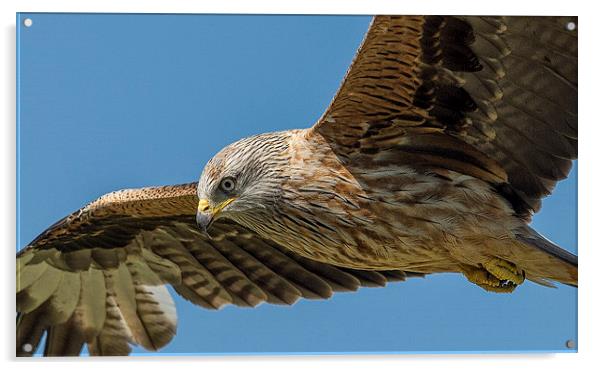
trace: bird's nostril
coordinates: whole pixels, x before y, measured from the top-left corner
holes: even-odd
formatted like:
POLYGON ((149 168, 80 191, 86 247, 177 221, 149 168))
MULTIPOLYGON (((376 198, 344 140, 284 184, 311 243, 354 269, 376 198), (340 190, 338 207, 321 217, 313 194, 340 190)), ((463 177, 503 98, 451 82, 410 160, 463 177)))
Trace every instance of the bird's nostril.
POLYGON ((201 212, 205 212, 209 210, 209 203, 207 199, 200 199, 198 205, 198 211, 201 212))

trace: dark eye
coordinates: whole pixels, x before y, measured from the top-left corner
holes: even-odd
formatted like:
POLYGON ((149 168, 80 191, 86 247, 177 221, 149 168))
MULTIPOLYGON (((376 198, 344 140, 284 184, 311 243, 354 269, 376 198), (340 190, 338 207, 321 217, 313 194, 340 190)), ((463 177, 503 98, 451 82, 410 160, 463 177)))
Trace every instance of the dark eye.
POLYGON ((229 193, 233 191, 234 191, 236 183, 234 178, 230 177, 223 178, 220 184, 220 187, 224 192, 229 193))

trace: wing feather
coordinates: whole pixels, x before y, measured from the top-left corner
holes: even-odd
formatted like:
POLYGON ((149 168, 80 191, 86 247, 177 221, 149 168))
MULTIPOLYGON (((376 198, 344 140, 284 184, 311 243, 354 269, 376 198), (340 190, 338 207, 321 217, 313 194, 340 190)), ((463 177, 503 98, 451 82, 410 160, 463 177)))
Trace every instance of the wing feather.
POLYGON ((302 297, 302 293, 289 281, 271 269, 240 245, 224 238, 220 243, 215 243, 217 249, 241 270, 247 277, 251 281, 256 285, 261 287, 266 296, 267 302, 271 303, 291 305, 302 297))
POLYGON ((331 265, 320 263, 289 252, 287 255, 299 263, 303 267, 321 277, 332 287, 333 291, 357 291, 361 285, 361 281, 351 274, 331 265))
POLYGON ((51 266, 48 266, 42 275, 28 287, 17 294, 17 309, 19 312, 28 313, 36 309, 50 298, 59 286, 63 277, 62 272, 58 269, 51 266))
POLYGON ((185 236, 191 241, 184 241, 185 248, 192 253, 195 259, 206 268, 208 273, 215 277, 221 287, 227 291, 232 301, 224 303, 234 303, 241 306, 248 306, 253 307, 266 300, 267 296, 259 287, 249 280, 247 276, 221 252, 219 247, 214 243, 208 240, 206 241, 201 238, 199 233, 183 225, 178 225, 178 229, 173 231, 185 236))
POLYGON ((566 178, 577 155, 577 32, 565 29, 568 22, 578 23, 576 17, 376 16, 341 86, 327 110, 310 132, 325 137, 342 159, 352 163, 363 155, 376 155, 397 148, 397 156, 387 156, 391 164, 416 164, 417 169, 442 168, 467 174, 491 183, 497 189, 507 189, 502 195, 507 196, 518 214, 527 220, 540 208, 541 199, 552 191, 557 181, 566 178), (420 137, 422 141, 419 151, 413 141, 420 137), (453 140, 465 142, 466 147, 458 146, 453 140), (424 135, 426 127, 434 130, 428 136, 424 135), (454 147, 454 157, 449 159, 450 149, 454 147))
POLYGON ((105 297, 106 301, 106 318, 103 327, 98 335, 92 341, 88 342, 88 348, 91 355, 96 356, 122 356, 127 355, 132 351, 129 343, 133 341, 132 335, 118 307, 115 302, 114 293, 108 289, 105 297))
POLYGON ((296 287, 301 293, 303 297, 313 299, 322 298, 329 298, 332 294, 332 290, 330 286, 317 276, 296 263, 284 254, 270 247, 268 242, 258 238, 250 241, 244 244, 244 249, 277 274, 286 278, 288 282, 296 287))
POLYGON ((136 293, 130 272, 124 264, 120 264, 118 268, 104 271, 107 293, 114 298, 116 306, 120 312, 122 317, 130 331, 134 341, 146 348, 153 348, 152 343, 137 313, 136 300, 136 293))
POLYGON ((80 300, 75 310, 74 318, 75 324, 82 333, 85 339, 89 342, 99 334, 104 325, 106 317, 106 289, 104 275, 100 270, 94 269, 91 269, 80 272, 81 285, 80 300))
POLYGON ((72 317, 64 323, 52 326, 48 330, 46 344, 44 350, 44 356, 78 356, 81 352, 85 343, 85 338, 74 317, 72 317))
POLYGON ((17 317, 16 332, 16 355, 22 357, 32 356, 36 351, 43 336, 47 329, 48 325, 45 316, 44 304, 42 306, 28 313, 19 312, 17 317))
POLYGON ((141 343, 144 347, 155 351, 164 346, 172 339, 176 332, 177 321, 175 309, 175 305, 169 293, 163 283, 153 271, 146 264, 138 262, 139 263, 128 263, 127 267, 131 275, 134 286, 136 306, 136 314, 144 330, 145 338, 150 346, 148 347, 141 343))
MULTIPOLYGON (((216 309, 228 304, 251 308, 263 302, 291 305, 301 298, 329 298, 334 291, 355 291, 360 286, 376 285, 355 272, 305 259, 231 221, 218 219, 212 228, 210 238, 197 229, 194 218, 196 201, 195 186, 186 184, 179 186, 162 187, 169 202, 161 197, 161 188, 147 188, 110 193, 53 225, 17 254, 17 356, 30 356, 36 351, 44 333, 47 333, 44 354, 48 356, 69 356, 79 354, 86 344, 91 355, 128 355, 133 344, 155 351, 167 344, 176 333, 177 318, 174 303, 165 285, 171 284, 179 295, 203 308, 216 309), (179 202, 181 209, 175 210, 179 202)), ((393 273, 387 280, 398 281, 393 273)), ((384 279, 385 275, 367 273, 384 279)))
POLYGON ((57 323, 63 323, 71 317, 76 307, 79 300, 81 288, 81 283, 79 273, 65 271, 61 271, 62 278, 57 288, 53 293, 48 300, 49 305, 46 314, 50 322, 57 323))

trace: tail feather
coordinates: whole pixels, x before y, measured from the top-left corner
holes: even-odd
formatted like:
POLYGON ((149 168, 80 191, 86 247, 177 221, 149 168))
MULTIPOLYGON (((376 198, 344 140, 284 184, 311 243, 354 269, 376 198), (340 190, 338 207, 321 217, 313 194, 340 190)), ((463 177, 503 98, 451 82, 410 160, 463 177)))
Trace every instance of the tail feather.
POLYGON ((528 253, 527 258, 523 259, 521 266, 525 271, 528 279, 538 282, 552 280, 576 287, 578 283, 578 257, 550 241, 529 226, 525 226, 519 230, 516 236, 518 241, 529 247, 535 247, 531 251, 536 252, 536 256, 532 253, 528 253))

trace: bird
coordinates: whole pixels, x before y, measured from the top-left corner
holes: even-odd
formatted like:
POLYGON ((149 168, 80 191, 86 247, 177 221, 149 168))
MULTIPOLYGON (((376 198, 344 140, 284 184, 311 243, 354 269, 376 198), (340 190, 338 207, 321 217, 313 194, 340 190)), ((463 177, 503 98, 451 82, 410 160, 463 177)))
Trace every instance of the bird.
POLYGON ((446 272, 462 274, 470 282, 490 292, 511 293, 526 280, 550 287, 555 282, 577 287, 577 257, 553 243, 529 226, 533 214, 540 210, 542 198, 550 194, 557 182, 567 177, 577 153, 577 18, 565 17, 375 16, 337 93, 323 115, 310 128, 255 135, 226 146, 206 164, 198 181, 185 184, 121 190, 106 194, 55 223, 17 253, 17 305, 16 356, 32 356, 46 334, 44 356, 77 356, 86 345, 91 355, 128 355, 133 344, 157 351, 171 341, 176 332, 177 316, 167 285, 194 304, 211 310, 230 305, 253 307, 263 303, 291 305, 301 298, 325 299, 340 291, 354 291, 363 286, 379 286, 408 278, 446 272))

